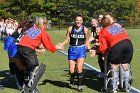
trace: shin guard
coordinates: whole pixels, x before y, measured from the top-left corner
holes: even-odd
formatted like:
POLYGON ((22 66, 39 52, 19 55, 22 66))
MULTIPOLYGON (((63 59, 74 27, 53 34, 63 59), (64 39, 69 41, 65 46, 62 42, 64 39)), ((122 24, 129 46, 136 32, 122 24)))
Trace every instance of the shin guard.
POLYGON ((117 90, 118 86, 117 88, 118 85, 117 84, 119 77, 119 73, 118 69, 113 69, 113 71, 112 75, 113 73, 112 77, 113 75, 112 80, 112 86, 113 90, 117 90))
POLYGON ((23 89, 21 93, 39 93, 37 92, 36 91, 36 87, 40 79, 44 73, 46 68, 47 67, 43 64, 41 64, 38 68, 38 66, 34 68, 35 69, 31 72, 29 80, 27 84, 25 84, 23 89))

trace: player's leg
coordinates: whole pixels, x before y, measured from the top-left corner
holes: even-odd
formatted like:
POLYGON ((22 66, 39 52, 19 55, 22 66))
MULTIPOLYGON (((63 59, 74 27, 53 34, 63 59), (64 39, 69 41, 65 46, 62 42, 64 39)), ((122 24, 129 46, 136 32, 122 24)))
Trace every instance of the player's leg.
POLYGON ((104 77, 104 62, 102 58, 102 54, 100 53, 98 53, 98 62, 101 72, 101 73, 97 74, 98 77, 101 78, 99 77, 104 77))
POLYGON ((73 60, 69 60, 69 68, 70 80, 70 84, 74 84, 75 72, 75 61, 73 60))
POLYGON ((111 84, 112 86, 112 90, 113 92, 117 92, 118 88, 119 73, 119 64, 120 64, 122 60, 122 56, 121 53, 122 55, 122 50, 121 45, 122 44, 118 43, 112 47, 109 51, 109 54, 108 59, 111 64, 113 73, 112 74, 112 80, 111 78, 112 82, 111 84))
POLYGON ((73 52, 74 48, 75 47, 69 47, 68 52, 68 56, 69 64, 69 68, 70 80, 70 84, 74 84, 75 73, 76 67, 76 61, 75 63, 76 59, 76 55, 74 51, 73 52))
POLYGON ((77 61, 76 59, 77 66, 76 64, 77 68, 77 72, 78 84, 78 91, 81 92, 83 91, 82 80, 83 82, 83 70, 82 72, 84 62, 86 57, 86 47, 85 46, 81 46, 75 49, 77 49, 77 61))
POLYGON ((24 59, 24 63, 27 65, 28 71, 27 77, 29 77, 29 80, 24 84, 25 88, 24 86, 23 90, 26 90, 27 87, 27 89, 32 87, 33 83, 30 81, 34 80, 34 75, 35 77, 34 72, 35 74, 37 70, 38 72, 38 68, 39 64, 38 61, 37 56, 34 50, 30 48, 22 46, 18 46, 19 55, 24 59))
POLYGON ((11 76, 14 76, 16 73, 17 67, 13 60, 11 59, 13 58, 9 58, 9 67, 11 76))
POLYGON ((80 93, 83 89, 82 85, 83 77, 83 72, 82 71, 84 62, 84 58, 78 58, 77 61, 77 71, 78 85, 78 90, 80 93))
POLYGON ((129 92, 130 88, 130 84, 129 83, 131 75, 130 74, 130 70, 128 65, 130 64, 122 64, 122 75, 124 84, 123 87, 124 88, 123 91, 125 91, 129 92))
POLYGON ((30 75, 29 80, 27 80, 25 85, 23 87, 22 93, 38 93, 39 91, 39 89, 38 91, 36 87, 38 83, 43 74, 44 74, 46 67, 44 64, 39 65, 41 66, 36 66, 33 71, 28 74, 30 74, 29 77, 30 75))
POLYGON ((16 76, 18 84, 17 82, 17 84, 19 91, 21 89, 24 83, 24 76, 25 66, 22 64, 21 59, 19 56, 15 58, 13 58, 14 62, 18 68, 16 72, 16 76))
POLYGON ((119 64, 112 64, 113 74, 112 72, 113 76, 112 74, 113 78, 112 79, 112 84, 113 92, 117 92, 118 88, 118 84, 116 83, 118 83, 119 75, 119 68, 118 70, 119 64))
POLYGON ((40 79, 44 73, 46 68, 46 65, 45 64, 41 64, 38 68, 37 66, 37 69, 34 69, 34 70, 31 76, 32 76, 28 83, 28 85, 32 85, 30 89, 31 89, 32 92, 36 87, 40 79))
POLYGON ((131 75, 130 67, 130 63, 132 59, 133 55, 133 46, 130 40, 127 40, 124 42, 125 46, 123 54, 123 59, 121 63, 122 64, 123 72, 123 80, 124 78, 125 89, 126 91, 130 91, 131 87, 130 89, 130 81, 132 76, 131 75))

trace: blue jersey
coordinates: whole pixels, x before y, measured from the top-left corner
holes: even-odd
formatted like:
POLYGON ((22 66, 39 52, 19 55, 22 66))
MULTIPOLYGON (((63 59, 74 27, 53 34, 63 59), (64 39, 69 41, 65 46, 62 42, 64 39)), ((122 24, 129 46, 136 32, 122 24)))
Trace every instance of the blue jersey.
POLYGON ((17 55, 17 44, 16 46, 15 41, 16 39, 14 37, 10 36, 6 38, 4 45, 4 49, 7 51, 8 55, 10 58, 18 56, 17 55))
POLYGON ((10 58, 14 58, 17 57, 18 53, 17 51, 17 47, 18 45, 14 43, 10 44, 10 45, 8 49, 8 55, 10 58))
POLYGON ((4 50, 8 51, 8 49, 10 45, 11 44, 15 42, 15 38, 10 36, 6 38, 4 45, 4 50))

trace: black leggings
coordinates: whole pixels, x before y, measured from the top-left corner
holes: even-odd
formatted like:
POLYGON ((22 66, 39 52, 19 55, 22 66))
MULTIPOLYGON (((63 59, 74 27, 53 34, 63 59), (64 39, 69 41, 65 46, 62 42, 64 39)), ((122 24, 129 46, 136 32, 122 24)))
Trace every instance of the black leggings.
POLYGON ((23 64, 23 65, 27 65, 25 66, 29 67, 29 68, 32 72, 34 68, 35 67, 39 65, 36 53, 34 52, 36 51, 28 47, 19 45, 18 48, 18 50, 20 58, 22 58, 23 61, 24 59, 23 64))

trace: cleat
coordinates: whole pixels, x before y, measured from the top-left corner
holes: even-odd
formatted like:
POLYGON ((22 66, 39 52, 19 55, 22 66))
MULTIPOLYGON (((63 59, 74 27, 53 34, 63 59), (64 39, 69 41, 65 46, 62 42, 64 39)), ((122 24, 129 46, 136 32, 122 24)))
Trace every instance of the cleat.
POLYGON ((78 92, 82 92, 83 91, 83 87, 82 86, 78 86, 78 90, 77 88, 78 92))

